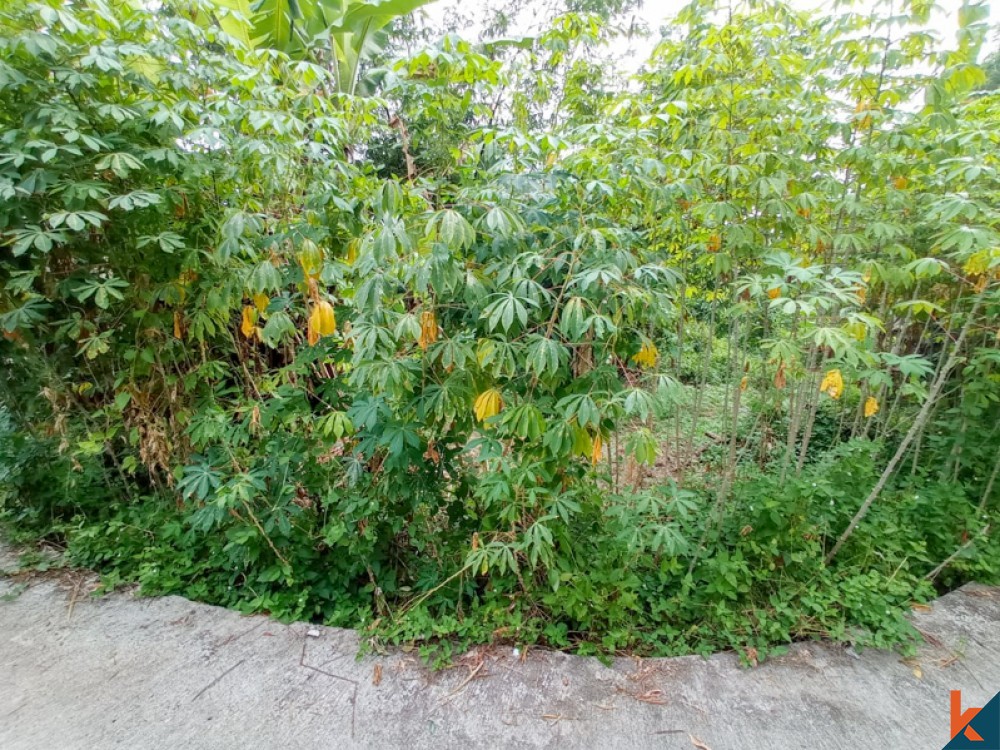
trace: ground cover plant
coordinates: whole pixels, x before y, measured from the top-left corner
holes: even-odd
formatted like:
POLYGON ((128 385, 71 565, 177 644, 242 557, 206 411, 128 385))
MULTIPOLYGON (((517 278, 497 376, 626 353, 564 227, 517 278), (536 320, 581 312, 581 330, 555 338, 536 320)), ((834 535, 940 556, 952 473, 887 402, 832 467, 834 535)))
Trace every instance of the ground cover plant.
POLYGON ((127 583, 250 611, 366 629, 370 644, 416 643, 430 655, 477 642, 535 643, 587 653, 677 654, 734 648, 752 663, 793 639, 824 637, 885 646, 911 643, 909 607, 968 580, 998 581, 1000 425, 1000 97, 980 61, 989 33, 986 5, 964 2, 954 40, 935 37, 935 9, 918 0, 817 16, 776 2, 693 3, 679 14, 635 76, 607 62, 631 3, 568 4, 534 37, 464 40, 452 33, 426 42, 403 17, 422 2, 133 2, 129 0, 9 0, 0 11, 0 516, 9 538, 59 543, 72 562, 99 570, 107 587, 127 583))

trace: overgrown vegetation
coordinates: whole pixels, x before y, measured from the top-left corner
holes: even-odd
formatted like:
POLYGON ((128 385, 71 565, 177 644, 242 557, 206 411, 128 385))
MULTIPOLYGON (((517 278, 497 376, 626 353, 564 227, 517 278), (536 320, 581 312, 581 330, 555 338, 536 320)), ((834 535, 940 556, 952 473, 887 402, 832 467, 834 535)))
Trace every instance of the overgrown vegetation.
POLYGON ((8 1, 0 12, 0 383, 0 517, 12 538, 59 540, 73 562, 100 570, 108 586, 137 580, 148 593, 176 593, 249 611, 369 629, 375 643, 413 641, 442 653, 471 642, 509 641, 591 652, 687 653, 734 647, 751 662, 791 639, 825 637, 889 646, 910 641, 905 612, 940 588, 998 579, 1000 216, 1000 101, 975 63, 987 29, 983 4, 963 5, 957 42, 935 40, 927 3, 819 18, 773 2, 689 5, 633 79, 606 62, 616 15, 563 14, 538 38, 477 44, 453 37, 395 62, 379 57, 374 40, 359 47, 348 77, 321 22, 297 23, 294 44, 267 45, 268 19, 240 19, 241 2, 8 1))

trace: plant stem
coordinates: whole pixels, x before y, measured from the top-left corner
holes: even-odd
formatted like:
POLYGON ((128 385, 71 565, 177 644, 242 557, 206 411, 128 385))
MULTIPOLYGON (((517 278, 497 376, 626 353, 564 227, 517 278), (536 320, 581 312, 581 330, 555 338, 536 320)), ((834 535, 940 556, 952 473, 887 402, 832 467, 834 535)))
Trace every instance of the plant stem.
POLYGON ((981 499, 977 509, 978 514, 982 516, 992 492, 995 482, 1000 471, 1000 450, 999 448, 997 454, 991 474, 988 480, 981 499))
POLYGON ((932 571, 925 576, 925 580, 933 582, 940 573, 946 568, 963 552, 974 544, 975 542, 984 537, 989 533, 991 526, 988 524, 983 527, 979 533, 971 537, 954 552, 932 571))
POLYGON ((844 544, 851 536, 872 505, 879 496, 911 443, 923 428, 950 372, 958 362, 962 347, 982 302, 983 295, 979 294, 947 359, 939 371, 926 399, 919 412, 878 481, 834 546, 825 559, 825 564, 829 565, 844 544))

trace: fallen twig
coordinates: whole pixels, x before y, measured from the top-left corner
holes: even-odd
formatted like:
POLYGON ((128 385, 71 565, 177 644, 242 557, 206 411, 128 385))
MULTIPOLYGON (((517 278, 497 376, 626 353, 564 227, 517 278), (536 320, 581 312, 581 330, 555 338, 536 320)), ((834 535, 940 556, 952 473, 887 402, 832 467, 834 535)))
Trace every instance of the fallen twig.
POLYGON ((441 704, 448 702, 465 688, 477 675, 481 671, 485 664, 485 661, 480 661, 478 665, 473 669, 471 669, 469 675, 453 690, 441 701, 441 704))
POLYGON ((83 580, 83 577, 78 577, 75 583, 70 599, 67 610, 67 621, 71 619, 83 580))

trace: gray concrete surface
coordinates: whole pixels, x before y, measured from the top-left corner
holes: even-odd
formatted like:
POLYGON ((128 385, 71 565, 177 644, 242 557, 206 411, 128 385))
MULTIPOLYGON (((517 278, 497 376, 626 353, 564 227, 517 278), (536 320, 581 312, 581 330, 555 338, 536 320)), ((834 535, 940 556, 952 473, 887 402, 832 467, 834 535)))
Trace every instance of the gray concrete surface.
MULTIPOLYGON (((944 597, 928 611, 914 612, 914 622, 929 639, 917 659, 906 663, 896 654, 868 650, 859 655, 838 645, 807 643, 754 669, 741 668, 733 654, 653 660, 618 659, 609 668, 594 660, 534 650, 521 660, 508 648, 470 653, 456 668, 432 674, 411 654, 356 660, 357 636, 351 631, 319 627, 311 638, 308 624, 283 625, 262 616, 251 617, 174 597, 143 599, 124 592, 96 599, 87 595, 90 583, 80 574, 61 574, 35 582, 10 601, 0 601, 0 746, 3 750, 257 748, 630 748, 749 750, 756 748, 896 748, 937 750, 947 742, 949 689, 962 689, 965 706, 982 706, 1000 687, 1000 590, 970 586, 944 597)), ((13 592, 16 580, 0 580, 0 594, 13 592)))

